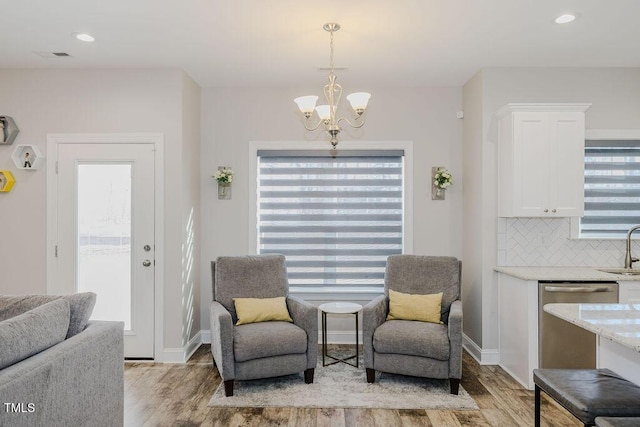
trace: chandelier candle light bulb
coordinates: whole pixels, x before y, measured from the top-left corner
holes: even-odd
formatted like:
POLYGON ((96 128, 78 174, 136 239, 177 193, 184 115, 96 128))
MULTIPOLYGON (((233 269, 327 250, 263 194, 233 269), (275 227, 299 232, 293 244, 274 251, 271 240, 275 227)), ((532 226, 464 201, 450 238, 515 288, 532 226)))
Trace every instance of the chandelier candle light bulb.
POLYGON ((334 33, 340 29, 340 25, 336 23, 328 23, 323 26, 323 29, 330 33, 330 71, 328 77, 329 83, 324 86, 324 96, 328 104, 315 106, 319 96, 304 96, 293 99, 305 118, 305 128, 310 131, 314 131, 324 124, 325 131, 330 135, 330 141, 332 149, 336 149, 338 142, 337 137, 341 130, 340 123, 343 121, 352 127, 359 128, 364 125, 364 119, 363 115, 367 107, 369 99, 371 95, 365 92, 359 92, 348 95, 347 98, 356 115, 352 122, 346 117, 337 118, 337 111, 342 94, 342 87, 336 83, 337 77, 334 72, 334 33), (316 112, 319 120, 314 125, 312 118, 314 111, 316 112))

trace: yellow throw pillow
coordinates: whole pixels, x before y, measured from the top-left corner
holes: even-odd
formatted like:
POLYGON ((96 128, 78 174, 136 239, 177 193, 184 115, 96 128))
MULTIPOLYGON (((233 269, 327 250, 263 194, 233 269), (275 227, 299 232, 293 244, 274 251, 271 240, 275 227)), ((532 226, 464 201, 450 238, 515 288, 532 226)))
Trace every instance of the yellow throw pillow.
POLYGON ((387 320, 412 320, 436 323, 441 323, 440 319, 441 315, 441 305, 443 293, 423 295, 413 294, 407 294, 389 290, 390 308, 387 320))
POLYGON ((287 309, 285 297, 277 297, 275 298, 233 298, 238 319, 236 325, 270 321, 282 321, 293 322, 287 309))

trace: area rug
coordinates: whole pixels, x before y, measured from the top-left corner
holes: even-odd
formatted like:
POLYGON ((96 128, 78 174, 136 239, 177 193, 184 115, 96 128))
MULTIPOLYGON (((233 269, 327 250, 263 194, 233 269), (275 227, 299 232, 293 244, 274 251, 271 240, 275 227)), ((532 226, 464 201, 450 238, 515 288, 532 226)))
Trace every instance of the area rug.
POLYGON ((450 395, 449 380, 434 380, 383 373, 376 373, 376 381, 373 385, 366 382, 365 371, 362 364, 357 368, 341 363, 325 367, 320 362, 315 370, 314 384, 305 384, 302 373, 300 374, 262 380, 244 381, 235 381, 234 396, 225 397, 223 383, 218 387, 207 406, 214 407, 285 407, 308 408, 360 408, 477 410, 478 406, 468 393, 460 386, 459 395, 450 395))

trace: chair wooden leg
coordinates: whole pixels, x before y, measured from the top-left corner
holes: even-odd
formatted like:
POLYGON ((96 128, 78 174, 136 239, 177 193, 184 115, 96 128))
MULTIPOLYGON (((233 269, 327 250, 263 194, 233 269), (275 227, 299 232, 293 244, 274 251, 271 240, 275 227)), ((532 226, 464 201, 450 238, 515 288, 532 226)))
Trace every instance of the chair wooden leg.
POLYGON ((534 419, 534 423, 535 427, 540 427, 540 418, 541 394, 541 390, 538 385, 535 385, 535 400, 534 419))
POLYGON ((228 397, 233 396, 234 390, 234 380, 226 380, 225 382, 224 380, 225 396, 228 397))
POLYGON ((306 384, 312 384, 314 379, 314 368, 310 368, 304 371, 304 379, 306 384))
POLYGON ((456 395, 460 394, 459 393, 459 391, 460 379, 452 378, 450 378, 450 393, 456 395))
POLYGON ((366 374, 367 382, 370 383, 374 383, 375 381, 375 371, 374 369, 366 368, 366 374))

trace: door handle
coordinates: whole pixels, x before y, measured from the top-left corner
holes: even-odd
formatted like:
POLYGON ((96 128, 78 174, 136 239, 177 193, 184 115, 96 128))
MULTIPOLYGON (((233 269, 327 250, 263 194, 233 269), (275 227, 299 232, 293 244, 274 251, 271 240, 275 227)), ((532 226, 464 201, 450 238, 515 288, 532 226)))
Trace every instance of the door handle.
POLYGON ((613 288, 608 286, 594 287, 565 287, 551 286, 547 286, 543 289, 548 292, 563 292, 584 293, 607 292, 613 292, 613 288))
POLYGON ((147 259, 142 262, 143 267, 144 266, 147 267, 151 266, 151 261, 147 259))

